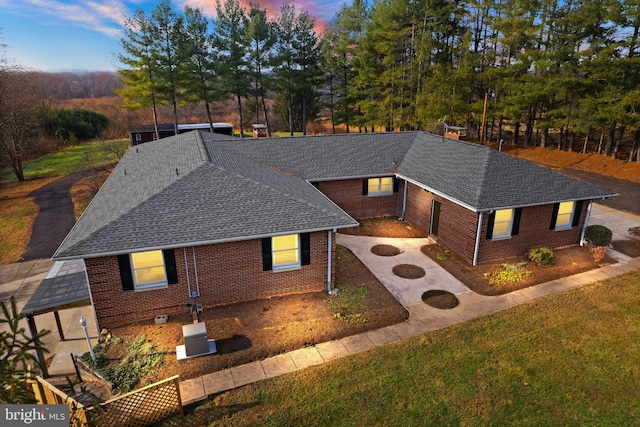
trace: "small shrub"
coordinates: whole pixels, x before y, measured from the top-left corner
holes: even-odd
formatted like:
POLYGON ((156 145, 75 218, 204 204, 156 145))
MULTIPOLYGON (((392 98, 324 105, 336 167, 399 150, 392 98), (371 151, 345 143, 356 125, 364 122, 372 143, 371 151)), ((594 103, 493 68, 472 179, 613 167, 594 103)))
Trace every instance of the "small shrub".
POLYGON ((608 228, 604 226, 600 225, 592 225, 588 226, 585 232, 585 240, 590 243, 596 246, 607 246, 611 243, 612 237, 612 231, 608 228))
POLYGON ((551 265, 554 260, 554 253, 552 249, 545 247, 539 247, 535 248, 532 248, 529 252, 528 258, 531 260, 537 263, 536 264, 541 266, 546 265, 551 265))
POLYGON ((493 271, 485 274, 489 279, 490 285, 504 285, 523 282, 530 276, 533 275, 531 271, 525 269, 527 263, 510 264, 506 263, 502 265, 503 269, 493 271))
POLYGON ((446 249, 442 252, 438 252, 436 256, 437 260, 440 261, 446 261, 449 257, 451 253, 450 250, 446 249))
POLYGON ((606 249, 602 246, 594 246, 589 248, 591 254, 595 263, 598 263, 603 260, 606 254, 606 249))

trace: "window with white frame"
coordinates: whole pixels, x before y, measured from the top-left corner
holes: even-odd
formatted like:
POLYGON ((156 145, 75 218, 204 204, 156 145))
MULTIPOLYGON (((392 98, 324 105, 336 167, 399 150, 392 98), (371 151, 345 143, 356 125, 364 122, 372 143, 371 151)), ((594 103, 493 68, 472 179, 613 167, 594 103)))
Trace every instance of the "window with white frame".
POLYGON ((139 134, 135 134, 135 138, 136 142, 139 142, 137 143, 141 142, 141 134, 137 133, 139 134))
POLYGON ((388 195, 393 194, 393 177, 384 177, 380 178, 372 178, 368 179, 368 190, 367 195, 372 196, 384 195, 388 195))
POLYGON ((554 230, 559 230, 571 228, 572 225, 575 202, 571 201, 569 202, 565 202, 559 203, 558 208, 558 212, 556 217, 555 226, 554 230))
POLYGON ((513 221, 514 209, 502 209, 494 211, 495 213, 492 236, 493 240, 504 238, 511 236, 513 221))
POLYGON ((290 235, 276 236, 272 238, 272 264, 273 270, 279 270, 300 267, 300 240, 298 234, 292 234, 290 235))
POLYGON ((131 266, 135 288, 138 289, 166 285, 168 284, 163 253, 161 250, 155 250, 153 251, 139 252, 131 254, 131 266))

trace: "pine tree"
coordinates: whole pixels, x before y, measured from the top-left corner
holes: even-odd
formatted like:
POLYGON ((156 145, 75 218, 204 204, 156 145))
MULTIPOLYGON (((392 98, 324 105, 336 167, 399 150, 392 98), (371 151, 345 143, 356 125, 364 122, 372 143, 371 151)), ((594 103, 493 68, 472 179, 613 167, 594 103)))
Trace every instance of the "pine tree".
POLYGON ((219 66, 218 71, 223 87, 236 98, 240 122, 240 138, 244 137, 242 98, 247 98, 249 91, 248 48, 247 27, 248 21, 245 13, 238 0, 226 0, 223 5, 217 0, 216 5, 217 16, 214 22, 214 45, 219 54, 219 66))

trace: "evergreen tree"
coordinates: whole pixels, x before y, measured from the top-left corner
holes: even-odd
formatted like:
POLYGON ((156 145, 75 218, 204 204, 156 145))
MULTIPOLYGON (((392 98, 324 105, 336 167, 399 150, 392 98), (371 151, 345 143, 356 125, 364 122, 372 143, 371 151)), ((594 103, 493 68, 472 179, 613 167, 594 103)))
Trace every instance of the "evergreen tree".
POLYGON ((247 27, 248 21, 245 13, 238 0, 225 0, 224 6, 217 0, 216 5, 217 16, 214 22, 214 45, 219 53, 219 66, 218 71, 223 87, 236 98, 240 122, 240 138, 244 137, 242 98, 247 98, 249 91, 248 48, 247 27))
POLYGON ((185 36, 186 40, 185 47, 187 51, 186 72, 187 76, 185 88, 185 95, 190 102, 204 102, 211 133, 213 130, 213 122, 211 114, 211 104, 223 98, 224 94, 220 88, 215 70, 217 55, 213 48, 212 36, 209 31, 208 22, 199 9, 187 6, 184 11, 185 19, 185 36))
POLYGON ((254 97, 256 108, 256 123, 259 123, 257 109, 260 102, 264 116, 265 125, 267 126, 267 136, 271 136, 266 104, 265 99, 266 91, 269 86, 269 79, 266 73, 271 66, 272 62, 273 49, 276 41, 276 33, 272 22, 268 21, 266 14, 266 10, 260 9, 259 5, 252 3, 249 15, 249 20, 247 30, 247 36, 250 42, 249 47, 249 71, 251 79, 250 95, 254 97))

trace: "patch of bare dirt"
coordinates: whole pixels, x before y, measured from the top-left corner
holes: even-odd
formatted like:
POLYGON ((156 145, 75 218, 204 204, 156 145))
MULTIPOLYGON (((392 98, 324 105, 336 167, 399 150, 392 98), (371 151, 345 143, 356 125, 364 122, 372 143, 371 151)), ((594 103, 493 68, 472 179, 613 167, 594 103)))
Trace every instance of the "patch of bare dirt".
POLYGON ((429 290, 422 295, 422 301, 426 304, 432 307, 440 309, 450 309, 454 308, 458 306, 459 302, 458 298, 453 294, 447 291, 441 290, 429 290))
POLYGON ((410 264, 400 264, 392 267, 392 272, 397 276, 407 279, 417 279, 422 277, 426 274, 424 269, 418 266, 410 264))
POLYGON ((589 248, 577 246, 554 250, 554 264, 547 266, 539 266, 524 256, 505 260, 501 262, 481 264, 474 267, 452 252, 446 258, 441 255, 446 251, 439 245, 433 244, 422 246, 421 251, 476 293, 489 296, 505 294, 517 290, 602 267, 616 262, 615 260, 607 256, 599 262, 595 262, 589 248), (485 274, 493 271, 500 270, 505 262, 510 264, 527 263, 526 269, 533 273, 523 282, 498 285, 491 285, 488 278, 485 274))
POLYGON ((392 245, 388 245, 383 244, 379 245, 376 245, 371 248, 371 252, 376 255, 381 256, 387 257, 399 255, 401 253, 400 249, 392 245))
POLYGON ((353 227, 339 230, 344 234, 364 236, 407 238, 429 237, 424 231, 410 225, 409 223, 402 221, 396 216, 370 219, 359 220, 361 225, 357 227, 353 227))
POLYGON ((124 357, 123 349, 135 336, 146 334, 148 341, 168 353, 157 378, 162 379, 178 373, 183 380, 262 359, 297 349, 402 322, 408 318, 408 313, 402 306, 362 263, 348 250, 339 246, 335 279, 338 287, 366 285, 368 291, 362 304, 366 307, 361 313, 358 322, 350 323, 334 318, 328 303, 331 296, 324 292, 305 293, 238 303, 205 310, 199 319, 205 322, 209 339, 216 339, 218 354, 176 361, 176 346, 183 344, 182 325, 192 323, 186 307, 184 315, 172 317, 166 324, 157 325, 150 321, 135 325, 112 329, 112 334, 123 339, 109 347, 109 356, 114 359, 124 357))

